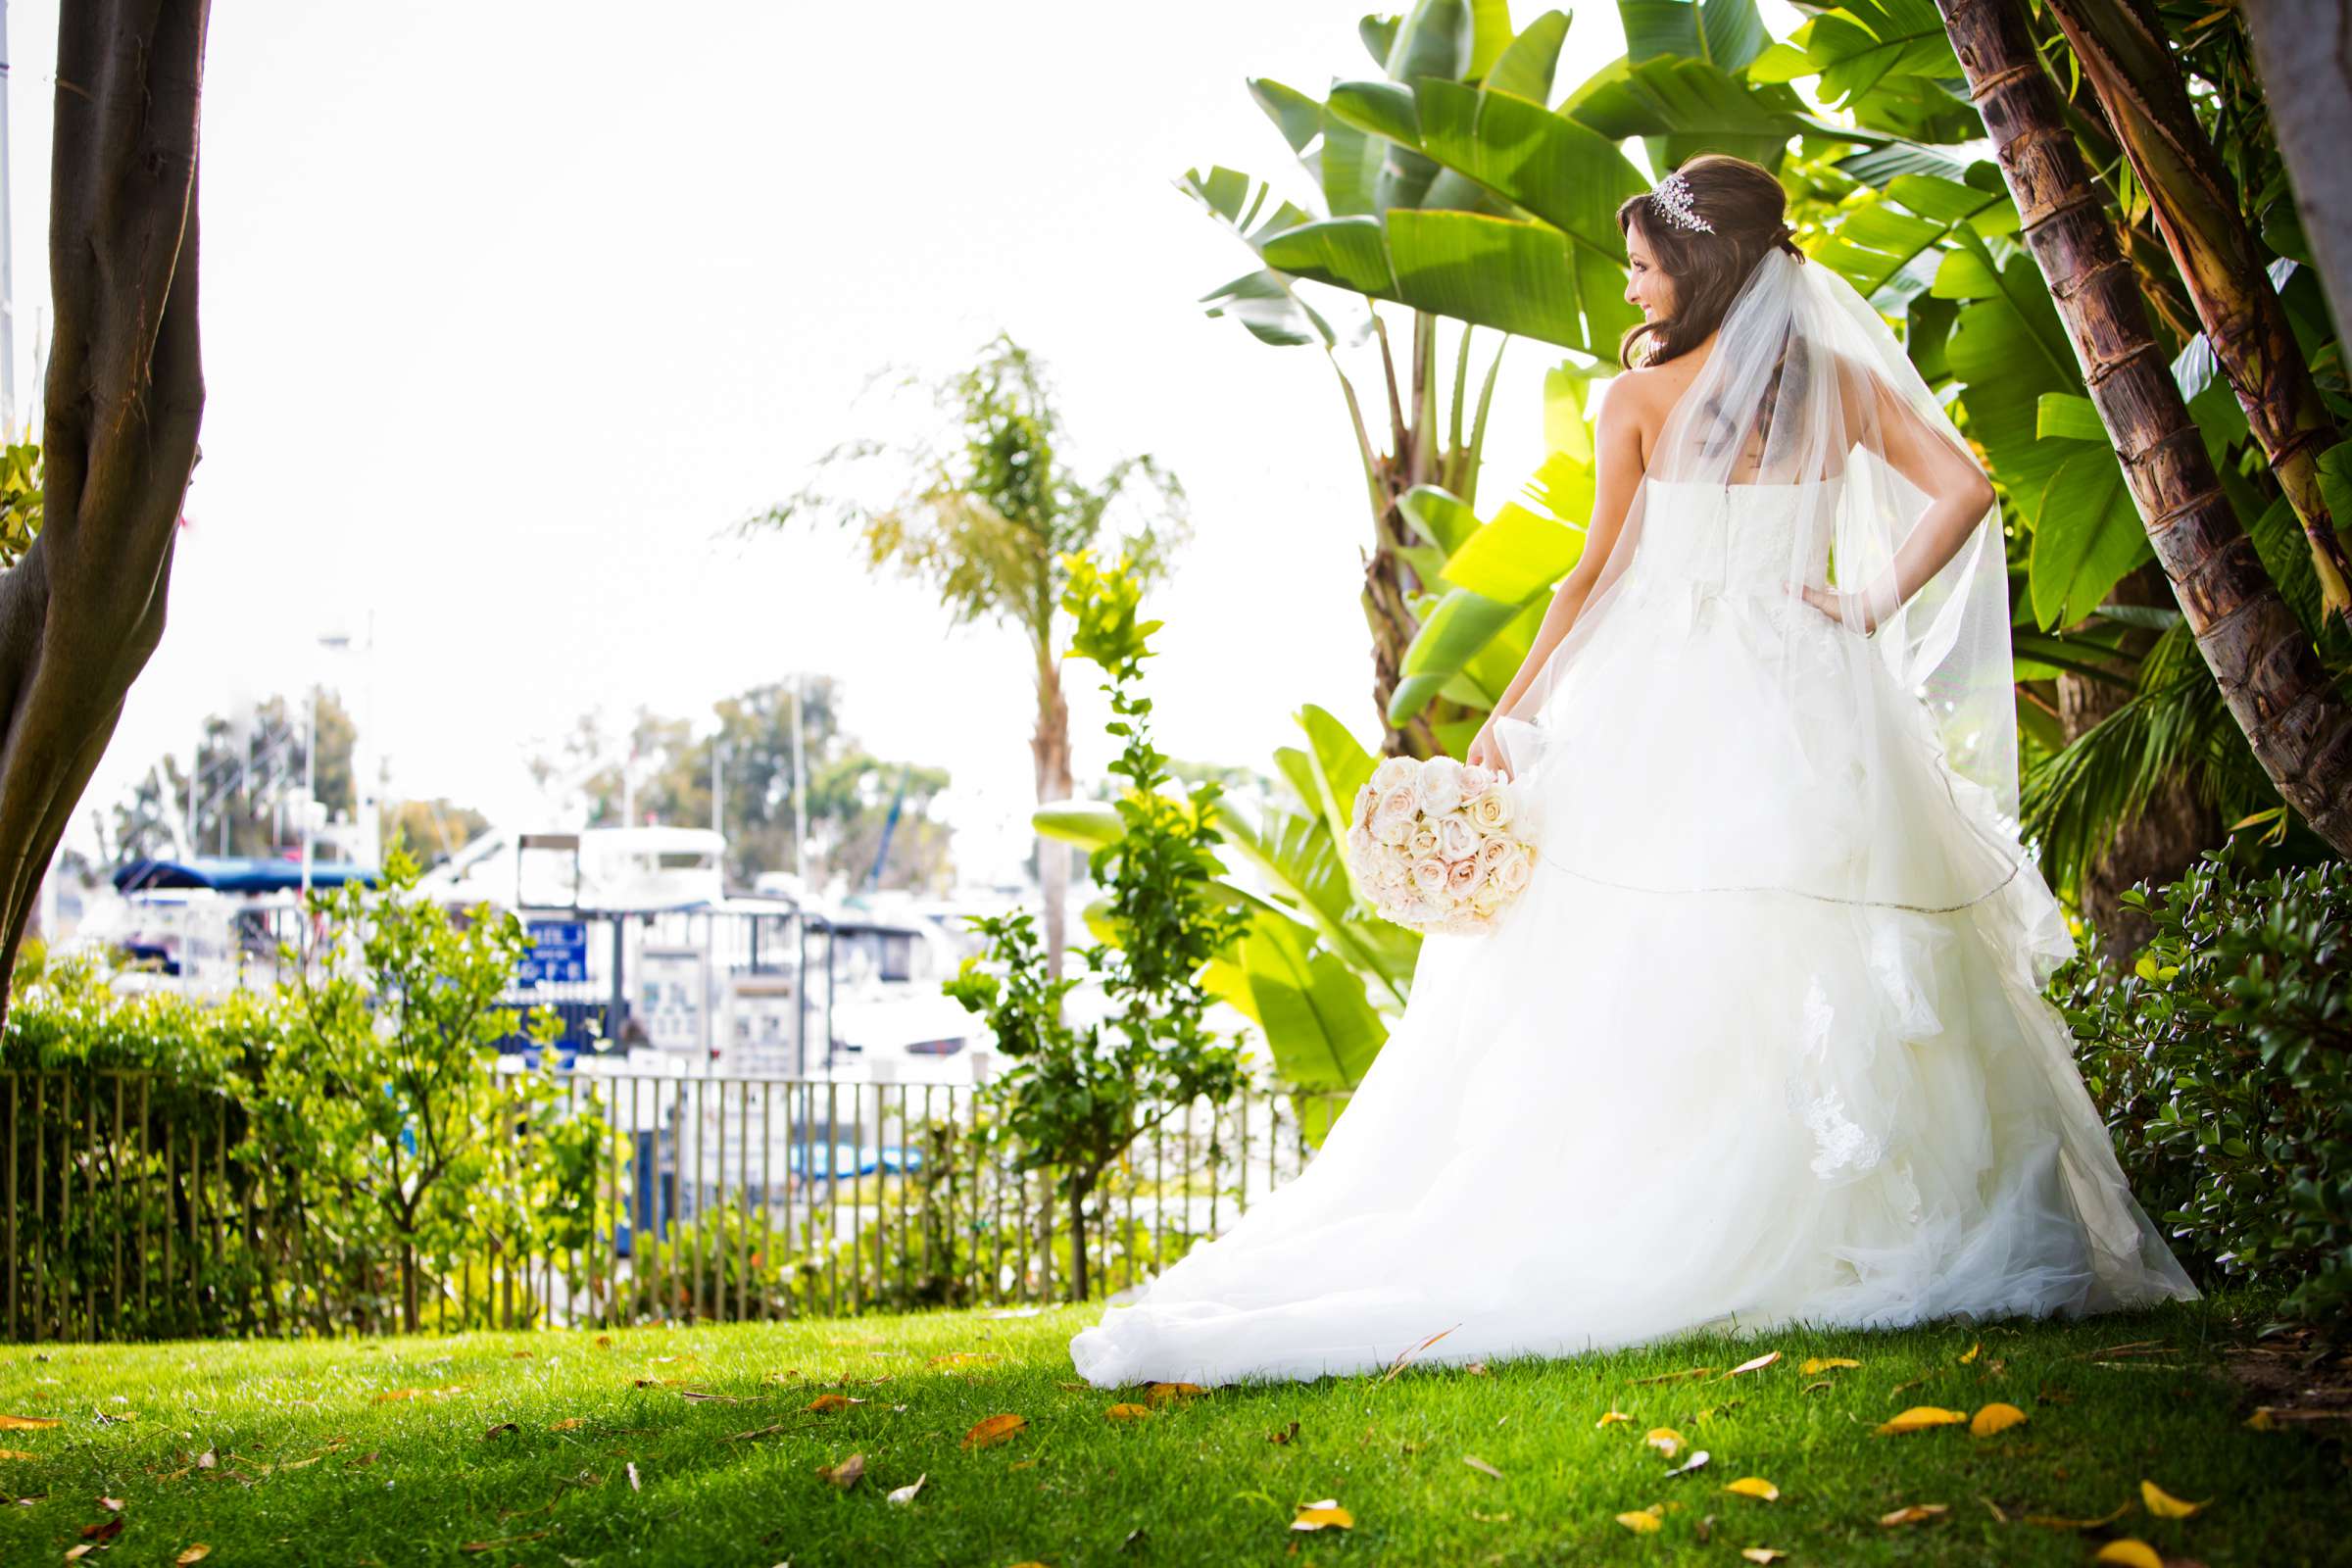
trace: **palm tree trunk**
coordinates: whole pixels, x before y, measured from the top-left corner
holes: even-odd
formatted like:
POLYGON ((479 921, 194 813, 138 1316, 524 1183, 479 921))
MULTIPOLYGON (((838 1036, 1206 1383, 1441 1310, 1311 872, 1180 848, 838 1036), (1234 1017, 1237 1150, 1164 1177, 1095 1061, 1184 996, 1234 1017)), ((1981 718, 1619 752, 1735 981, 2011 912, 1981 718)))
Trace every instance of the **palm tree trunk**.
POLYGON ((2195 117, 2178 62, 2147 0, 2049 0, 2049 8, 2072 47, 2139 183, 2215 354, 2307 535, 2326 607, 2340 617, 2352 618, 2352 568, 2320 486, 2317 459, 2339 439, 2335 423, 2323 403, 2275 287, 2268 277, 2219 154, 2195 117))
POLYGON ((2057 91, 2040 63, 2016 0, 1936 0, 2023 222, 2023 234, 2053 295, 2157 556, 2227 704, 2282 799, 2339 853, 2352 854, 2352 711, 2335 694, 2302 627, 2278 592, 2232 510, 2150 330, 2132 271, 2062 115, 2057 91))
POLYGON ((2242 12, 2269 107, 2274 134, 2291 179, 2302 223, 2339 328, 2352 321, 2352 160, 2345 153, 2352 145, 2352 14, 2340 0, 2242 0, 2242 12))

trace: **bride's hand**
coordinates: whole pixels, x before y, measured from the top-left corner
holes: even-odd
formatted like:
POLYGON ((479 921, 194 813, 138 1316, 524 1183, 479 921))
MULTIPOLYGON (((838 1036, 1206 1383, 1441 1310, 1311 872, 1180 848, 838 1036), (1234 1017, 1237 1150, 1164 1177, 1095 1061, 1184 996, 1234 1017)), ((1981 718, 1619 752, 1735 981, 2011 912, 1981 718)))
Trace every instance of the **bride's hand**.
POLYGON ((1495 717, 1491 715, 1481 728, 1467 749, 1463 760, 1466 763, 1487 767, 1498 776, 1505 777, 1509 775, 1495 732, 1495 717))
MULTIPOLYGON (((1851 626, 1846 614, 1847 596, 1841 592, 1808 585, 1800 587, 1789 585, 1799 597, 1831 620, 1841 626, 1851 626)), ((1865 637, 1876 630, 1872 619, 1866 611, 1858 616, 1859 629, 1865 637)))

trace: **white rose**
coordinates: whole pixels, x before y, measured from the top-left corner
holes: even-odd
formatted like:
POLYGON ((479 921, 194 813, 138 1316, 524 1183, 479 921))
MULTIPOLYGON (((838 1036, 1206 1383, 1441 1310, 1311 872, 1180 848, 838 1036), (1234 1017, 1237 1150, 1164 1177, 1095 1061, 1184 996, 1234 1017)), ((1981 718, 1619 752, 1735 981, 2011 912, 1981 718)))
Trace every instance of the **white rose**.
POLYGON ((1453 859, 1448 862, 1447 891, 1456 896, 1468 893, 1474 888, 1483 874, 1475 858, 1453 859))
POLYGON ((1438 824, 1439 851, 1449 859, 1461 859, 1474 857, 1478 851, 1480 835, 1472 823, 1457 813, 1443 817, 1438 824))
POLYGON ((1478 858, 1482 870, 1490 873, 1514 851, 1515 842, 1507 837, 1498 836, 1486 839, 1479 847, 1478 858))
POLYGON ((1357 790, 1351 808, 1351 821, 1356 824, 1369 827, 1380 800, 1380 793, 1369 781, 1357 790))
POLYGON ((1501 906, 1510 896, 1490 879, 1479 884, 1469 897, 1472 907, 1483 914, 1491 914, 1501 906))
POLYGON ((1412 880, 1416 888, 1425 894, 1435 893, 1445 888, 1448 874, 1447 862, 1438 857, 1428 856, 1415 861, 1412 868, 1412 880))
POLYGON ((1496 782, 1470 801, 1466 808, 1471 819, 1482 828, 1490 830, 1499 829, 1512 821, 1513 806, 1507 787, 1496 782))
POLYGON ((1399 787, 1412 784, 1417 771, 1417 764, 1413 759, 1402 757, 1393 757, 1385 759, 1376 768, 1369 781, 1377 793, 1385 795, 1399 787))
POLYGON ((1409 781, 1403 784, 1393 786, 1382 794, 1377 809, 1379 815, 1399 816, 1409 821, 1419 811, 1419 802, 1415 786, 1409 781))
POLYGON ((1425 821, 1413 828, 1405 846, 1416 859, 1440 854, 1440 835, 1435 825, 1425 821))
POLYGON ((1515 894, 1524 889, 1532 876, 1533 859, 1532 851, 1511 855, 1503 860, 1494 873, 1506 893, 1515 894))
POLYGON ((1428 814, 1436 816, 1454 809, 1462 801, 1461 765, 1449 758, 1439 757, 1427 760, 1421 763, 1416 785, 1420 807, 1428 814))
POLYGON ((1388 846, 1401 846, 1409 837, 1413 829, 1414 817, 1409 813, 1398 813, 1392 810, 1384 804, 1373 819, 1370 830, 1377 841, 1388 846))
POLYGON ((1483 764, 1466 764, 1461 768, 1460 786, 1463 797, 1469 799, 1476 797, 1494 781, 1494 771, 1483 764))
POLYGON ((1351 860, 1360 864, 1368 859, 1377 844, 1368 827, 1360 822, 1349 827, 1346 840, 1348 851, 1351 860))

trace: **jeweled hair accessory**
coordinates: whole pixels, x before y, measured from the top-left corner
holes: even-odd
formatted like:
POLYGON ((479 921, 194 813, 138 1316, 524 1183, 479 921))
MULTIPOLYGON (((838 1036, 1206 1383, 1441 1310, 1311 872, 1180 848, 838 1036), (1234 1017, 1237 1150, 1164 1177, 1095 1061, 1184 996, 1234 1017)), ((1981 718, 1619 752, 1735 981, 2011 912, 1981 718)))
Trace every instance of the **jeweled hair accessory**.
POLYGON ((1690 231, 1714 233, 1713 224, 1694 212, 1690 187, 1685 175, 1678 170, 1669 173, 1650 194, 1653 205, 1678 226, 1690 231))

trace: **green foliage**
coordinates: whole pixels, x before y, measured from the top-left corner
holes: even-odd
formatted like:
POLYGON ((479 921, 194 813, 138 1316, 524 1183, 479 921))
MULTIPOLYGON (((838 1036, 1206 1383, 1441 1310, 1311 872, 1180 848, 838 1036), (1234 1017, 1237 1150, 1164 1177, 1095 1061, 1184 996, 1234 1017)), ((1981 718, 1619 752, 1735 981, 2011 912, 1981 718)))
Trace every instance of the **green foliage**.
POLYGON ((41 448, 28 440, 9 442, 0 452, 0 569, 12 565, 27 552, 42 526, 44 501, 41 448))
POLYGON ((1051 979, 1027 910, 974 920, 988 950, 968 958, 945 992, 986 1021, 1009 1066, 987 1091, 1019 1170, 1054 1168, 1075 1217, 1104 1172, 1138 1137, 1198 1097, 1222 1104, 1240 1088, 1239 1051, 1203 1025, 1211 998, 1204 971, 1249 924, 1220 883, 1218 808, 1222 789, 1212 778, 1172 794, 1166 760, 1150 740, 1151 701, 1137 692, 1156 622, 1138 620, 1142 584, 1126 560, 1104 571, 1083 551, 1068 558, 1062 605, 1075 623, 1071 652, 1102 664, 1114 715, 1107 729, 1125 742, 1112 770, 1126 785, 1115 805, 1123 830, 1090 854, 1090 873, 1108 893, 1108 923, 1119 945, 1090 945, 1081 954, 1112 1009, 1109 1018, 1074 1027, 1064 1016, 1064 1000, 1078 978, 1051 979))
MULTIPOLYGON (((263 1074, 257 1132, 271 1155, 307 1172, 319 1189, 351 1199, 350 1218, 397 1252, 403 1279, 403 1322, 419 1327, 419 1258, 456 1259, 471 1245, 483 1246, 494 1265, 582 1247, 594 1230, 596 1175, 612 1135, 596 1109, 567 1115, 551 1058, 536 1072, 505 1077, 495 1072, 499 1044, 522 1027, 514 1008, 498 1005, 529 945, 518 917, 481 905, 460 919, 416 892, 418 866, 395 844, 377 891, 355 882, 313 898, 324 929, 317 961, 298 963, 287 1050, 273 1055, 263 1074)), ((528 1020, 528 1037, 544 1049, 562 1032, 553 1011, 536 1007, 528 1020)))
POLYGON ((2244 836, 2162 890, 2134 889, 2123 901, 2154 922, 2154 935, 2121 975, 2101 969, 2094 952, 2080 956, 2051 982, 2079 1041, 2081 1064, 2143 1205, 2172 1233, 2176 1253, 2194 1271, 2283 1292, 2286 1312, 2341 1329, 2352 1306, 2352 1129, 2343 1119, 2352 1098, 2352 1003, 2342 979, 2352 964, 2352 867, 2341 861, 2257 875, 2254 843, 2244 836))

